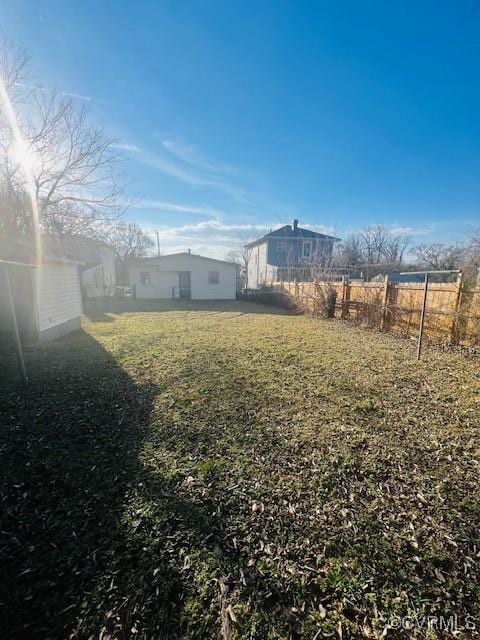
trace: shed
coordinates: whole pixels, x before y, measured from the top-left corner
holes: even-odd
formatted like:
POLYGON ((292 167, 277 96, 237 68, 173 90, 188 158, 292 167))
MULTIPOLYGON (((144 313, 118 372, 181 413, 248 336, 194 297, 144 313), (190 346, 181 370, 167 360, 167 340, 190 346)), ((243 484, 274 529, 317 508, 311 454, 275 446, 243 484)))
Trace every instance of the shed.
POLYGON ((130 283, 134 288, 137 299, 161 299, 182 298, 196 300, 231 300, 236 298, 236 280, 237 264, 214 259, 185 252, 161 256, 139 259, 130 264, 129 270, 130 278, 130 283))
MULTIPOLYGON (((53 238, 42 237, 42 254, 40 264, 34 265, 32 259, 23 252, 22 259, 23 263, 32 263, 30 268, 19 265, 5 263, 0 271, 0 300, 6 301, 8 296, 6 268, 8 271, 19 330, 22 334, 44 341, 53 340, 81 328, 82 304, 79 274, 79 262, 66 256, 60 242, 53 238)), ((0 304, 0 332, 10 332, 12 328, 12 317, 7 304, 0 304)), ((2 258, 18 258, 18 253, 7 255, 2 251, 2 258)))

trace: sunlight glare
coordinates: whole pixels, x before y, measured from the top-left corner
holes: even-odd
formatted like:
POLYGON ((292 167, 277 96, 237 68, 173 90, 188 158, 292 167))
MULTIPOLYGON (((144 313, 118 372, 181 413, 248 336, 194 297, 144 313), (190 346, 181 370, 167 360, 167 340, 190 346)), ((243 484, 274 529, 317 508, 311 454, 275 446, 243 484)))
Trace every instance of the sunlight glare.
POLYGON ((31 205, 34 235, 35 251, 35 264, 40 264, 41 260, 41 242, 39 222, 39 211, 34 184, 33 173, 33 166, 34 158, 30 152, 22 136, 13 107, 9 98, 5 83, 0 75, 0 93, 1 107, 4 113, 13 137, 12 150, 18 162, 21 164, 26 177, 28 194, 30 199, 31 205))

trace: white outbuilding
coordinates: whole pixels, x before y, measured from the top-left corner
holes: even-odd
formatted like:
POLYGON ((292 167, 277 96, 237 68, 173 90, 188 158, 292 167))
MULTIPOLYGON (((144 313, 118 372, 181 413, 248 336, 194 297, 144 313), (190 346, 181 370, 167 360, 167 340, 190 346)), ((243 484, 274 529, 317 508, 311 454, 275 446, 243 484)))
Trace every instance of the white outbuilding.
POLYGON ((40 262, 36 265, 29 253, 21 248, 10 246, 10 256, 4 247, 1 254, 7 260, 0 260, 0 337, 3 332, 11 333, 13 328, 13 317, 8 302, 10 288, 17 323, 21 336, 47 341, 56 339, 81 328, 82 305, 79 272, 80 262, 67 256, 59 239, 42 235, 42 249, 40 262))
POLYGON ((236 278, 237 264, 205 257, 187 252, 154 257, 139 259, 129 266, 130 282, 138 299, 165 299, 180 298, 196 300, 233 300, 236 296, 236 278))

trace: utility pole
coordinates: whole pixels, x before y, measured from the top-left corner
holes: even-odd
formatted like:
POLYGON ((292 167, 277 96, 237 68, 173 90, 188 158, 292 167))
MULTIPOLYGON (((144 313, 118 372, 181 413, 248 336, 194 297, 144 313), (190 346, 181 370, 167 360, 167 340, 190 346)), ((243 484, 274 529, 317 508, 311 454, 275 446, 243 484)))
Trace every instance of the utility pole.
POLYGON ((159 235, 158 231, 155 231, 157 239, 157 254, 159 258, 160 256, 160 248, 159 235))

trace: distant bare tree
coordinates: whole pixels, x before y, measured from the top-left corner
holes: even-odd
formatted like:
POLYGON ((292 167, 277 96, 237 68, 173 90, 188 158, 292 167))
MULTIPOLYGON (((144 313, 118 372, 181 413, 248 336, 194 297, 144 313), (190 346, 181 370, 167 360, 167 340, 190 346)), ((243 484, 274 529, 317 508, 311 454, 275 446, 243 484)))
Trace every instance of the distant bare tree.
POLYGON ((153 241, 139 226, 134 223, 122 223, 104 225, 102 229, 98 231, 97 236, 113 248, 117 269, 117 274, 119 282, 127 282, 126 273, 128 263, 138 258, 144 257, 154 245, 153 241))
POLYGON ((383 257, 386 263, 391 265, 400 266, 403 261, 405 252, 410 243, 410 238, 404 236, 390 235, 384 247, 383 257))
POLYGON ((403 261, 405 252, 409 245, 410 240, 407 236, 394 234, 385 225, 377 224, 365 228, 359 232, 351 235, 336 248, 333 260, 335 266, 351 269, 364 270, 364 275, 368 278, 383 270, 387 272, 399 268, 403 261))
POLYGON ((394 266, 401 264, 404 253, 409 243, 409 238, 405 236, 393 234, 384 224, 377 224, 365 228, 359 234, 361 239, 362 251, 365 263, 376 265, 384 263, 394 266))
POLYGON ((245 254, 241 248, 235 248, 230 250, 226 252, 225 256, 225 260, 234 263, 243 268, 245 265, 245 254))
POLYGON ((343 241, 338 244, 335 248, 333 257, 333 261, 336 266, 345 267, 350 267, 360 265, 365 261, 363 251, 362 240, 358 234, 352 234, 343 241))
POLYGON ((245 246, 253 239, 249 236, 240 234, 237 238, 234 247, 227 252, 225 256, 226 260, 233 262, 239 265, 244 275, 244 286, 248 288, 248 268, 251 257, 251 250, 245 246))
POLYGON ((476 246, 480 247, 480 227, 476 228, 475 227, 471 227, 465 232, 470 241, 476 246))
POLYGON ((422 244, 412 249, 412 253, 422 265, 427 267, 432 270, 444 270, 457 269, 461 268, 465 260, 466 254, 466 247, 458 244, 430 243, 432 244, 422 244))
MULTIPOLYGON (((124 188, 126 183, 119 170, 120 156, 102 129, 89 123, 89 111, 85 103, 80 106, 76 100, 63 94, 29 87, 25 82, 28 66, 28 56, 4 40, 0 44, 0 73, 14 107, 25 145, 18 149, 12 134, 11 124, 5 114, 0 111, 0 195, 6 203, 22 203, 27 189, 25 171, 26 163, 31 171, 40 213, 40 223, 43 229, 51 232, 93 234, 98 222, 117 218, 125 211, 124 188)), ((28 212, 22 205, 13 209, 14 222, 18 232, 28 227, 28 212)))
POLYGON ((387 244, 390 237, 389 233, 384 225, 379 224, 367 227, 359 233, 362 244, 362 249, 365 262, 369 264, 378 264, 383 260, 387 244))

